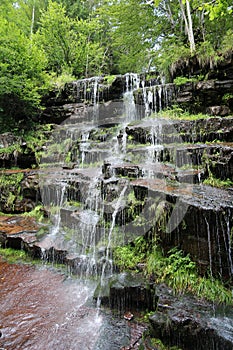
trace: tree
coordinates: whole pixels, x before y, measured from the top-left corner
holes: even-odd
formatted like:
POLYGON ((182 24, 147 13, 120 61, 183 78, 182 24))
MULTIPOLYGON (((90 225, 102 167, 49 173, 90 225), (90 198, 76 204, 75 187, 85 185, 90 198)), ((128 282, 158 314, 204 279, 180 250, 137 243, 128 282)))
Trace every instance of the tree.
POLYGON ((44 71, 46 59, 42 51, 24 34, 18 28, 15 23, 9 22, 0 15, 0 101, 0 119, 1 123, 6 122, 10 128, 11 122, 12 122, 17 124, 20 120, 32 118, 39 110, 41 96, 46 88, 47 77, 44 71))
POLYGON ((68 67, 72 70, 75 60, 75 64, 78 58, 79 52, 78 48, 80 44, 80 38, 77 33, 73 30, 74 22, 65 14, 65 8, 61 5, 55 2, 49 1, 48 8, 44 11, 42 13, 40 20, 40 25, 39 29, 35 35, 34 40, 37 44, 41 46, 46 54, 48 60, 48 64, 47 69, 54 72, 61 73, 64 67, 68 67))
POLYGON ((111 52, 112 58, 115 64, 115 71, 122 73, 129 71, 139 72, 146 69, 150 66, 151 58, 151 49, 154 44, 152 39, 155 28, 153 6, 144 1, 132 0, 120 0, 118 1, 112 1, 108 4, 103 5, 98 11, 102 20, 107 20, 110 25, 108 33, 110 40, 110 46, 109 51, 111 52))
POLYGON ((179 2, 183 19, 185 24, 185 27, 189 42, 190 46, 190 50, 191 54, 193 54, 195 50, 195 43, 193 31, 193 23, 191 13, 190 4, 189 0, 179 0, 179 2), (185 12, 184 2, 186 5, 186 10, 185 12))

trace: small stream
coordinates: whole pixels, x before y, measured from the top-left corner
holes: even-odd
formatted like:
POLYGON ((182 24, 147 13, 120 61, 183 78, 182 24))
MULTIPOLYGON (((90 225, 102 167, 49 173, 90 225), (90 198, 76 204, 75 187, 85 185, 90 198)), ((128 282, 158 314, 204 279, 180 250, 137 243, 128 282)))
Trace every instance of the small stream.
MULTIPOLYGON (((7 264, 6 262, 0 261, 0 278, 1 282, 0 295, 0 329, 1 333, 0 342, 0 346, 1 350, 69 350, 118 350, 129 344, 133 335, 129 323, 123 319, 115 318, 111 315, 100 310, 93 304, 92 297, 95 287, 95 283, 90 281, 85 281, 78 279, 69 277, 65 274, 47 266, 35 267, 24 265, 7 264)), ((135 322, 134 327, 134 332, 137 327, 140 328, 135 322)))

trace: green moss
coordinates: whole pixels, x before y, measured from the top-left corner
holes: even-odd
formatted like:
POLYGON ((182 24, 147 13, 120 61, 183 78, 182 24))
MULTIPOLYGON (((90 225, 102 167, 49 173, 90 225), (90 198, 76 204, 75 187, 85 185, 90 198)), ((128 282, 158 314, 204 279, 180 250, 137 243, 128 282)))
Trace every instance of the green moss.
POLYGON ((106 85, 111 85, 115 80, 116 79, 116 75, 107 75, 109 76, 105 76, 104 79, 104 83, 108 84, 106 85))
POLYGON ((37 205, 32 211, 28 212, 23 213, 25 214, 21 214, 26 217, 31 217, 35 218, 38 222, 42 222, 44 219, 44 215, 43 208, 45 208, 41 205, 37 205))
POLYGON ((0 248, 0 256, 8 262, 11 263, 20 263, 25 262, 30 263, 33 261, 32 259, 25 251, 21 250, 17 250, 10 248, 0 248))
POLYGON ((72 201, 68 201, 67 204, 69 206, 74 207, 81 208, 83 204, 82 203, 77 201, 71 200, 72 201))
POLYGON ((192 114, 187 111, 185 111, 180 107, 177 105, 173 105, 172 107, 159 112, 159 113, 153 115, 150 117, 168 119, 172 119, 177 120, 175 119, 184 120, 194 120, 209 119, 212 117, 209 115, 200 113, 196 114, 192 114))
POLYGON ((193 78, 189 78, 181 76, 176 78, 175 77, 174 81, 173 81, 176 86, 180 86, 185 84, 188 83, 192 83, 197 82, 203 80, 204 76, 197 77, 193 78))
POLYGON ((23 172, 20 172, 16 173, 3 173, 0 177, 0 189, 2 200, 3 202, 4 200, 7 206, 10 210, 14 210, 14 204, 17 198, 18 199, 22 199, 21 196, 21 181, 22 181, 24 177, 24 173, 23 172))
POLYGON ((229 179, 225 180, 222 180, 214 177, 212 173, 211 173, 208 178, 203 181, 204 184, 207 185, 214 187, 221 188, 225 188, 232 187, 233 185, 233 181, 229 179))
POLYGON ((15 151, 20 151, 21 147, 20 148, 20 144, 17 144, 16 142, 16 144, 8 146, 9 147, 0 148, 0 154, 11 154, 15 151))
MULTIPOLYGON (((172 346, 172 347, 164 345, 160 339, 154 338, 149 338, 148 340, 151 347, 151 348, 159 350, 182 350, 176 346, 172 346)), ((144 350, 144 348, 142 349, 144 350)))

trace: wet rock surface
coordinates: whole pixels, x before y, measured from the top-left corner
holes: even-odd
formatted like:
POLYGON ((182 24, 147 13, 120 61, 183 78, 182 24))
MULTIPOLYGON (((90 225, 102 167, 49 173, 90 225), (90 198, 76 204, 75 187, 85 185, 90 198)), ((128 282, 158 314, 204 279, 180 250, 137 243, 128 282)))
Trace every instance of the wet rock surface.
POLYGON ((156 310, 158 296, 157 298, 155 287, 155 285, 152 281, 151 283, 140 274, 125 273, 121 273, 112 277, 104 282, 104 287, 99 291, 98 287, 95 293, 101 300, 103 305, 107 305, 118 314, 122 316, 126 319, 130 320, 134 317, 132 313, 145 310, 152 311, 156 310))
POLYGON ((232 310, 230 309, 221 310, 206 302, 198 301, 191 297, 185 296, 174 297, 171 290, 164 286, 157 287, 157 293, 159 297, 157 312, 149 318, 150 322, 150 336, 161 339, 167 346, 176 346, 184 350, 208 350, 212 349, 221 350, 228 350, 232 349, 233 343, 233 333, 232 310), (221 313, 225 313, 224 317, 221 313))
MULTIPOLYGON (((232 256, 230 242, 227 237, 230 233, 229 228, 232 227, 232 218, 233 208, 231 191, 217 189, 207 186, 184 184, 175 186, 171 184, 170 187, 164 180, 154 179, 143 180, 139 179, 132 182, 134 189, 136 198, 141 200, 146 198, 153 203, 157 200, 157 209, 151 212, 156 216, 156 212, 159 208, 159 202, 164 201, 167 203, 166 208, 170 208, 163 214, 166 218, 166 231, 158 231, 163 248, 167 251, 176 245, 185 252, 190 254, 193 260, 197 262, 199 269, 203 273, 210 269, 211 273, 218 274, 227 279, 232 277, 232 256), (211 226, 210 222, 215 224, 211 226)), ((149 215, 147 221, 150 221, 149 215)))

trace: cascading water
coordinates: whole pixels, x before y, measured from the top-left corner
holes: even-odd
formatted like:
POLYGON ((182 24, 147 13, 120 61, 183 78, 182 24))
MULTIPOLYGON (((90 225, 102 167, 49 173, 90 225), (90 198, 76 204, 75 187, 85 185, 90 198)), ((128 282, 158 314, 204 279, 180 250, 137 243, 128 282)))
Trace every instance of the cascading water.
POLYGON ((162 135, 162 127, 161 123, 155 123, 155 124, 151 126, 150 138, 150 142, 151 144, 148 148, 148 162, 151 163, 158 163, 160 158, 160 153, 162 152, 163 148, 162 139, 161 141, 162 135))
MULTIPOLYGON (((87 154, 90 160, 92 157, 92 141, 90 133, 95 127, 95 123, 88 128, 74 124, 70 121, 66 121, 62 126, 62 132, 56 131, 56 140, 61 136, 60 144, 64 143, 63 137, 69 137, 70 143, 75 142, 79 137, 79 153, 74 152, 76 159, 73 157, 77 165, 73 172, 67 172, 60 170, 58 182, 60 181, 61 188, 62 200, 59 201, 54 198, 57 194, 52 191, 50 185, 41 191, 48 191, 49 200, 44 195, 44 204, 47 202, 52 203, 59 208, 55 216, 56 220, 52 229, 53 234, 48 236, 58 236, 63 237, 63 244, 71 250, 72 254, 79 255, 81 259, 77 259, 80 269, 76 266, 76 270, 85 271, 80 273, 83 275, 90 273, 92 276, 99 269, 97 260, 108 261, 111 243, 111 236, 114 229, 116 217, 119 209, 119 205, 125 193, 127 186, 122 190, 119 198, 112 215, 112 219, 109 233, 99 227, 99 221, 103 219, 103 213, 104 207, 100 184, 99 175, 93 177, 90 171, 87 171, 87 179, 83 181, 85 185, 81 189, 82 205, 77 211, 72 213, 72 223, 70 225, 74 233, 70 235, 71 241, 69 244, 65 241, 66 234, 61 226, 67 225, 61 219, 61 208, 65 202, 63 198, 66 188, 63 184, 78 183, 83 176, 81 169, 84 170, 87 154), (100 242, 105 240, 105 234, 107 239, 106 256, 100 255, 96 250, 96 245, 100 242), (82 270, 81 266, 82 264, 86 266, 82 270)), ((133 91, 139 87, 140 81, 138 75, 134 74, 127 74, 125 77, 125 89, 123 101, 123 107, 124 119, 128 122, 136 119, 137 115, 134 100, 133 91)), ((91 100, 94 110, 98 107, 98 93, 99 89, 98 84, 99 78, 87 79, 77 82, 77 88, 78 98, 83 100, 87 99, 91 100)), ((116 162, 122 161, 126 150, 126 138, 125 127, 122 126, 123 134, 119 135, 119 128, 112 137, 113 144, 108 151, 109 156, 114 154, 116 162), (119 138, 121 143, 119 148, 119 138)), ((61 164, 65 162, 64 157, 61 164)), ((47 160, 46 155, 43 159, 47 160)), ((97 171, 98 175, 101 172, 97 171)))
MULTIPOLYGON (((100 106, 99 101, 100 91, 98 78, 84 80, 77 83, 77 89, 78 99, 83 102, 89 99, 92 109, 88 116, 88 126, 80 123, 73 124, 72 119, 62 124, 64 135, 71 140, 67 143, 76 164, 74 168, 66 170, 58 168, 49 174, 50 181, 43 185, 44 203, 52 203, 54 207, 59 207, 55 214, 56 219, 50 233, 51 237, 58 238, 68 252, 66 259, 70 258, 69 253, 74 257, 71 264, 69 259, 70 271, 78 273, 83 281, 91 276, 100 281, 100 287, 105 285, 105 279, 114 273, 111 254, 114 244, 124 244, 124 239, 118 238, 118 242, 114 242, 115 230, 119 220, 119 213, 123 212, 128 186, 127 182, 120 186, 114 171, 104 178, 102 171, 103 160, 111 165, 123 164, 128 156, 126 126, 135 121, 139 122, 141 117, 150 115, 152 111, 157 112, 169 105, 174 93, 170 87, 159 85, 146 87, 136 74, 126 74, 125 79, 125 87, 122 104, 119 109, 123 112, 114 119, 114 108, 108 110, 104 119, 100 113, 100 106), (138 107, 135 103, 134 92, 141 86, 144 100, 143 113, 138 112, 138 107), (106 140, 107 144, 102 157, 102 150, 99 146, 101 140, 106 140), (93 158, 101 163, 88 168, 87 165, 93 158), (59 196, 54 187, 49 185, 54 182, 61 187, 59 196), (109 137, 108 126, 114 126, 115 130, 109 137), (70 147, 70 143, 76 143, 77 152, 70 147), (107 192, 106 188, 110 188, 112 198, 107 192), (98 154, 98 158, 93 156, 94 152, 98 154), (64 219, 66 212, 68 218, 64 219), (67 201, 71 202, 67 206, 67 201), (67 230, 67 225, 71 231, 67 230)), ((164 149, 163 140, 164 133, 163 126, 160 121, 154 118, 146 137, 151 146, 144 147, 144 159, 140 165, 144 171, 143 175, 145 179, 153 180, 159 172, 163 176, 163 170, 160 166, 161 153, 164 149)), ((229 251, 229 261, 232 271, 232 263, 229 243, 230 231, 229 221, 224 223, 226 247, 229 251)), ((208 235, 209 263, 212 276, 212 265, 211 234, 208 220, 206 223, 208 235)), ((179 218, 176 209, 170 221, 174 221, 175 225, 169 223, 170 227, 178 226, 183 217, 179 218)), ((48 257, 45 246, 40 246, 45 258, 48 257)), ((172 137, 176 133, 175 129, 170 126, 172 137)), ((186 158, 183 162, 189 163, 190 158, 189 153, 186 158)), ((64 157, 59 157, 60 165, 64 163, 64 157)), ((147 218, 146 206, 143 219, 147 218)), ((164 177, 164 185, 166 188, 166 178, 164 177)), ((130 222, 129 227, 134 229, 130 222)), ((100 297, 97 304, 100 306, 100 297)), ((106 108, 112 104, 106 104, 106 108)))
POLYGON ((129 122, 137 119, 137 114, 136 107, 133 94, 134 90, 139 88, 140 84, 140 79, 138 75, 136 74, 127 74, 126 77, 126 90, 123 95, 124 101, 125 118, 125 122, 129 122))
POLYGON ((226 229, 224 229, 224 226, 222 222, 221 223, 223 229, 224 235, 225 250, 226 250, 228 258, 228 262, 229 266, 230 274, 233 275, 233 270, 232 251, 232 247, 231 249, 232 243, 232 233, 230 227, 230 222, 231 214, 229 210, 228 210, 224 218, 225 220, 225 225, 226 229))
POLYGON ((84 132, 83 134, 82 132, 80 145, 81 159, 81 167, 83 168, 85 160, 86 153, 89 147, 88 138, 89 140, 89 132, 84 132))
POLYGON ((212 256, 211 241, 211 236, 209 223, 206 217, 205 216, 205 220, 207 228, 208 245, 209 261, 210 272, 210 276, 213 277, 213 273, 212 260, 212 256))

